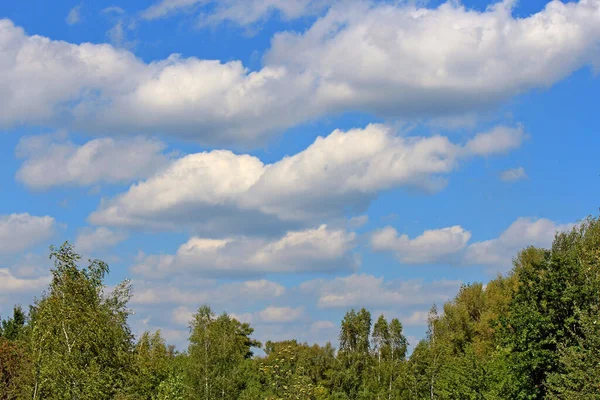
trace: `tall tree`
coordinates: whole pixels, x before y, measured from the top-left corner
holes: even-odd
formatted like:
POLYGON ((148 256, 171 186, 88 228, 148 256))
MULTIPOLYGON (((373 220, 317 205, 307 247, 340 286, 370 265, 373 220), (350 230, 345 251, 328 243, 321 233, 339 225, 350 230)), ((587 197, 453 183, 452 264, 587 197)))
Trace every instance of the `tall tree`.
POLYGON ((391 350, 390 333, 387 321, 383 315, 380 315, 373 327, 372 339, 373 345, 373 349, 376 359, 375 369, 376 383, 375 390, 378 400, 388 384, 387 373, 389 369, 387 363, 391 350))
POLYGON ((132 336, 127 323, 129 312, 126 306, 130 296, 130 287, 127 281, 122 283, 109 293, 105 293, 103 280, 109 269, 104 262, 97 260, 90 261, 88 267, 81 269, 77 266, 81 258, 68 242, 57 248, 51 248, 51 258, 54 262, 51 282, 47 292, 32 308, 30 344, 34 365, 33 400, 42 399, 73 400, 112 399, 124 386, 131 363, 132 336))
POLYGON ((199 398, 205 400, 237 398, 245 386, 241 373, 244 369, 244 364, 252 355, 252 347, 259 347, 260 343, 250 337, 254 331, 249 324, 240 322, 226 314, 217 317, 208 306, 202 306, 194 316, 191 327, 189 354, 189 364, 186 370, 189 389, 199 398))
POLYGON ((0 324, 0 336, 13 341, 21 338, 25 329, 26 316, 21 307, 16 305, 13 310, 13 315, 12 317, 2 321, 0 324))
POLYGON ((172 365, 175 355, 172 347, 166 345, 165 341, 161 335, 160 331, 157 331, 152 334, 145 332, 141 335, 134 349, 132 370, 132 374, 128 382, 127 392, 129 393, 129 398, 136 399, 152 400, 157 396, 159 385, 173 374, 172 365))
POLYGON ((359 311, 351 310, 347 312, 342 321, 339 338, 340 342, 340 346, 338 356, 338 361, 340 365, 336 378, 336 389, 350 398, 356 398, 363 395, 366 388, 365 382, 367 377, 368 369, 371 364, 370 342, 371 322, 371 313, 364 308, 359 311))

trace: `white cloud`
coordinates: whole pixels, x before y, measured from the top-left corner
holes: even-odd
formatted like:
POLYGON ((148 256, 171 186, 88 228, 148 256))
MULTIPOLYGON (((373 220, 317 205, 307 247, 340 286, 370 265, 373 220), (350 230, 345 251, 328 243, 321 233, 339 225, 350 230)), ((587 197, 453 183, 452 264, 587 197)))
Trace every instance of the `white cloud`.
POLYGON ((321 321, 316 321, 312 323, 310 327, 310 331, 314 333, 325 331, 337 330, 338 327, 332 322, 331 321, 323 320, 319 320, 321 321))
POLYGON ((126 239, 127 235, 122 232, 116 232, 104 227, 99 227, 94 229, 90 228, 85 228, 80 231, 75 241, 74 246, 77 252, 87 253, 112 247, 126 239))
POLYGON ((181 12, 194 12, 199 14, 199 25, 217 24, 226 21, 231 21, 243 26, 250 25, 264 20, 272 14, 278 14, 285 20, 291 20, 310 15, 315 15, 323 10, 330 4, 331 0, 243 0, 162 0, 143 11, 140 16, 147 21, 166 17, 181 12))
POLYGON ((277 283, 265 279, 218 284, 214 281, 201 281, 195 278, 192 283, 184 279, 183 281, 167 281, 163 280, 154 282, 148 281, 132 280, 134 291, 131 303, 137 306, 152 306, 168 304, 182 305, 186 306, 208 304, 212 306, 233 305, 237 303, 247 306, 257 301, 271 299, 282 296, 285 292, 285 287, 277 283))
POLYGON ((500 177, 502 181, 508 182, 512 182, 520 180, 523 180, 528 178, 524 168, 523 167, 519 167, 517 168, 509 169, 502 172, 500 177))
POLYGON ((265 166, 258 158, 248 155, 237 155, 224 149, 188 155, 174 162, 162 172, 133 186, 125 193, 104 202, 89 218, 92 224, 134 226, 145 225, 167 228, 177 225, 202 222, 201 229, 210 232, 224 230, 244 233, 279 228, 286 224, 288 228, 298 228, 319 222, 326 218, 341 218, 348 212, 359 213, 365 211, 371 201, 379 192, 396 187, 410 186, 429 191, 441 189, 446 182, 440 177, 454 170, 460 159, 470 155, 470 149, 450 142, 446 136, 402 137, 388 126, 372 124, 363 129, 336 130, 326 137, 320 137, 304 151, 265 166))
POLYGON ((355 270, 361 261, 353 251, 355 246, 355 234, 340 230, 331 230, 323 225, 316 229, 289 232, 281 238, 274 240, 246 238, 206 239, 194 237, 180 247, 175 255, 159 255, 143 256, 138 264, 131 268, 134 273, 150 278, 160 278, 176 274, 187 273, 214 276, 239 276, 272 273, 311 272, 317 271, 322 272, 338 270, 355 270))
POLYGON ((365 274, 355 274, 344 277, 337 277, 330 280, 320 279, 304 282, 299 287, 303 292, 317 297, 317 305, 321 308, 377 307, 405 307, 421 305, 429 306, 436 302, 445 302, 453 296, 461 285, 461 281, 453 281, 443 280, 426 283, 419 281, 385 281, 381 278, 365 274))
POLYGON ((54 232, 55 222, 54 218, 47 216, 33 216, 27 213, 20 214, 0 215, 0 253, 17 253, 42 242, 50 238, 54 232))
POLYGON ((77 5, 70 10, 65 20, 68 25, 73 25, 78 23, 81 22, 81 5, 77 5))
POLYGON ((114 5, 105 8, 101 10, 102 13, 107 14, 116 14, 118 15, 126 13, 124 12, 126 11, 122 8, 118 6, 114 6, 114 5))
POLYGON ((389 226, 373 233, 371 240, 371 246, 374 250, 383 251, 393 251, 395 255, 402 263, 413 264, 431 263, 436 261, 445 260, 465 248, 471 236, 470 232, 466 231, 460 226, 455 226, 432 230, 427 230, 421 235, 411 240, 406 234, 399 236, 397 231, 393 228, 389 226))
POLYGON ((24 294, 25 292, 30 293, 40 291, 47 286, 50 281, 50 276, 48 275, 37 277, 32 277, 22 278, 15 276, 11 270, 7 268, 0 268, 0 293, 11 293, 24 294))
POLYGON ((154 4, 142 12, 141 17, 148 20, 156 19, 165 17, 174 13, 181 11, 199 4, 206 3, 206 0, 163 0, 158 3, 154 4))
POLYGON ((474 243, 468 246, 465 256, 464 262, 468 264, 485 265, 503 268, 505 269, 511 266, 512 258, 516 255, 518 251, 528 246, 534 246, 547 248, 551 245, 557 231, 566 231, 572 228, 575 224, 559 224, 547 219, 519 218, 509 226, 498 238, 474 243))
POLYGON ((302 318, 304 314, 304 309, 301 307, 294 308, 290 307, 277 307, 269 306, 259 312, 258 315, 262 322, 271 323, 287 323, 296 321, 302 318))
POLYGON ((92 140, 82 145, 78 145, 62 140, 56 140, 52 135, 42 135, 22 138, 18 144, 16 153, 18 157, 24 160, 16 175, 17 179, 29 187, 35 189, 46 189, 56 186, 66 185, 77 186, 87 186, 99 183, 127 183, 133 180, 149 176, 167 165, 168 159, 163 153, 165 145, 159 141, 142 137, 124 139, 102 138, 92 140))
POLYGON ((181 306, 173 310, 173 321, 179 325, 186 326, 190 325, 191 320, 192 322, 194 311, 185 306, 181 306))
POLYGON ((566 4, 556 1, 551 2, 540 12, 525 18, 515 18, 511 15, 513 2, 507 0, 480 12, 468 9, 456 2, 447 2, 434 9, 415 7, 404 2, 388 3, 362 2, 352 7, 340 2, 304 33, 281 33, 275 36, 266 59, 267 65, 281 65, 292 71, 309 71, 321 79, 317 94, 318 101, 330 106, 373 111, 385 115, 397 115, 465 112, 490 105, 531 88, 548 86, 582 66, 596 61, 600 36, 600 0, 588 0, 566 4))
POLYGON ((123 21, 118 21, 112 28, 108 30, 106 34, 109 39, 111 43, 118 47, 122 47, 125 41, 125 32, 124 25, 123 21))
POLYGON ((474 155, 483 156, 495 154, 505 154, 514 149, 519 148, 526 136, 521 126, 514 128, 502 126, 498 126, 488 132, 479 134, 467 142, 465 149, 467 152, 474 155))
POLYGON ((0 41, 2 45, 0 72, 6 83, 0 90, 0 124, 4 126, 19 124, 59 124, 86 131, 139 132, 163 133, 211 144, 254 143, 292 125, 330 113, 354 110, 392 117, 439 117, 461 115, 495 105, 527 90, 549 86, 582 67, 597 61, 600 38, 600 0, 582 0, 577 3, 551 2, 540 12, 525 18, 513 18, 508 0, 480 12, 447 3, 434 9, 420 8, 402 2, 394 4, 384 3, 337 4, 303 33, 284 32, 275 36, 261 70, 249 71, 239 61, 221 62, 175 56, 145 64, 130 52, 107 45, 73 44, 27 35, 9 20, 0 20, 0 41))
POLYGON ((427 325, 429 313, 428 311, 415 311, 406 318, 401 318, 402 323, 406 326, 420 326, 427 325))
POLYGON ((378 251, 392 251, 400 262, 407 264, 434 263, 442 263, 476 265, 484 265, 506 269, 511 266, 512 259, 518 251, 528 246, 534 246, 548 248, 551 244, 557 232, 570 230, 575 224, 558 224, 550 220, 542 218, 538 219, 521 217, 516 220, 497 238, 489 240, 470 243, 471 233, 460 226, 431 230, 427 230, 421 235, 413 239, 404 234, 399 236, 397 231, 389 226, 374 232, 371 236, 371 248, 378 251))

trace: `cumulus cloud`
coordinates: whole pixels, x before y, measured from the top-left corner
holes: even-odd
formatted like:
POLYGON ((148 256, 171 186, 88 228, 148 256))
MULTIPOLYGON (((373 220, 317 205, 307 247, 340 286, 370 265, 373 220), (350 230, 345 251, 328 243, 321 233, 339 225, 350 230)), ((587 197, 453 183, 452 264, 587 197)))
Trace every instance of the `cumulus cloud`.
MULTIPOLYGON (((439 190, 445 183, 442 176, 451 172, 460 160, 471 155, 472 146, 455 144, 443 136, 421 137, 404 137, 386 125, 372 124, 363 129, 336 130, 326 137, 320 137, 304 151, 267 165, 254 156, 237 154, 224 150, 191 154, 177 160, 159 174, 131 186, 128 191, 102 203, 99 209, 90 216, 90 223, 102 225, 138 226, 143 225, 166 228, 185 223, 202 222, 201 228, 209 232, 222 231, 247 233, 282 228, 297 229, 327 219, 344 217, 348 213, 362 213, 380 191, 403 186, 414 187, 427 191, 439 190)), ((485 154, 506 150, 504 145, 496 149, 488 147, 485 154)))
POLYGON ((27 213, 18 214, 0 215, 0 254, 17 253, 42 242, 50 238, 54 232, 55 222, 54 218, 47 216, 33 216, 27 213))
POLYGON ((40 294, 47 286, 51 280, 51 276, 49 270, 51 263, 47 256, 43 257, 37 254, 27 253, 11 264, 5 264, 0 259, 0 317, 5 317, 12 312, 13 305, 20 304, 24 306, 31 303, 35 296, 40 294))
POLYGON ((19 124, 63 124, 85 131, 137 132, 141 130, 172 135, 209 144, 255 143, 292 125, 333 112, 362 111, 388 117, 440 117, 474 112, 495 105, 529 89, 549 86, 578 69, 597 61, 600 38, 600 0, 585 0, 567 3, 552 1, 540 12, 524 18, 513 18, 510 1, 506 0, 480 13, 450 1, 435 8, 418 7, 404 3, 359 3, 352 7, 338 3, 303 33, 282 32, 274 37, 261 70, 250 71, 238 61, 224 62, 174 56, 146 64, 130 52, 108 45, 72 44, 28 34, 8 20, 0 20, 0 72, 6 83, 0 90, 0 124, 4 126, 19 124))
POLYGON ((528 177, 523 167, 519 167, 517 168, 509 169, 502 172, 500 176, 501 180, 505 182, 513 182, 521 180, 527 179, 528 177))
POLYGON ((52 187, 64 185, 77 186, 87 186, 99 183, 126 183, 149 176, 168 164, 168 158, 163 152, 165 145, 159 141, 143 137, 139 137, 123 139, 105 138, 95 139, 81 145, 77 145, 67 140, 57 140, 51 135, 23 137, 17 146, 16 155, 24 160, 16 175, 17 180, 34 189, 47 189, 52 187))
POLYGON ((575 224, 560 224, 544 218, 539 219, 520 217, 495 239, 469 243, 472 233, 459 226, 424 231, 418 238, 410 239, 407 234, 399 235, 394 228, 389 226, 374 232, 371 236, 371 249, 378 251, 391 251, 400 262, 407 264, 438 263, 444 263, 468 265, 483 265, 508 269, 511 265, 512 259, 518 251, 528 246, 534 246, 546 248, 550 246, 556 233, 571 229, 575 224))
POLYGON ((512 259, 516 255, 518 251, 528 246, 534 246, 546 248, 550 247, 555 236, 556 232, 571 230, 574 224, 560 224, 544 218, 537 219, 531 218, 519 218, 509 226, 498 238, 474 243, 468 246, 465 256, 464 262, 468 264, 493 266, 505 269, 511 267, 512 259))
POLYGON ((80 231, 75 241, 74 246, 78 252, 85 253, 106 249, 114 246, 126 239, 127 235, 122 232, 117 232, 104 227, 99 227, 94 229, 90 228, 85 228, 80 231))
POLYGON ((300 289, 305 293, 317 297, 317 305, 321 308, 377 307, 404 307, 430 305, 436 302, 446 301, 455 295, 462 282, 450 280, 442 280, 426 283, 422 281, 385 281, 384 278, 366 274, 354 274, 343 277, 337 277, 331 280, 319 279, 305 282, 300 285, 300 289))
POLYGON ((597 61, 600 32, 600 1, 589 0, 566 4, 553 0, 540 12, 525 18, 513 18, 512 12, 513 1, 506 0, 489 7, 483 12, 468 9, 457 2, 446 2, 435 8, 424 8, 401 2, 390 3, 362 2, 350 7, 343 3, 335 5, 306 32, 298 33, 284 32, 276 35, 266 59, 267 65, 282 65, 293 71, 310 71, 321 79, 317 94, 319 101, 331 106, 373 111, 383 115, 448 113, 465 112, 492 104, 531 88, 548 86, 582 66, 597 61))
POLYGON ((132 267, 132 272, 150 278, 160 278, 174 274, 189 273, 214 276, 239 276, 272 273, 311 272, 317 271, 322 272, 341 270, 355 270, 360 262, 358 255, 353 252, 355 245, 355 234, 340 230, 332 230, 323 225, 316 229, 289 232, 281 238, 272 240, 242 237, 221 239, 207 239, 194 237, 180 247, 175 255, 158 255, 142 256, 138 264, 132 267))
POLYGON ((470 232, 466 231, 460 226, 456 225, 451 227, 433 230, 427 230, 421 235, 411 240, 406 234, 399 236, 397 231, 391 227, 387 227, 373 233, 371 240, 371 246, 374 250, 381 251, 393 251, 398 259, 402 262, 408 264, 415 264, 430 263, 442 260, 446 260, 451 256, 461 251, 467 244, 471 236, 470 232))
POLYGON ((0 292, 3 293, 19 294, 37 292, 43 289, 50 281, 50 277, 49 275, 38 277, 27 277, 25 278, 16 276, 9 268, 0 268, 0 292))

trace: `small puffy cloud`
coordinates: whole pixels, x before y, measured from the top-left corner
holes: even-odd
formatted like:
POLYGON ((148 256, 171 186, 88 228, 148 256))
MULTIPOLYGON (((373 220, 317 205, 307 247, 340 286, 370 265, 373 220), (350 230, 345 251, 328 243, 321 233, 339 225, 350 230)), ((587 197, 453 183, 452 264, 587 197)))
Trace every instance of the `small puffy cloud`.
POLYGON ((117 232, 104 227, 99 227, 94 229, 90 228, 85 228, 80 231, 75 241, 74 246, 78 252, 85 253, 106 249, 114 246, 126 239, 127 235, 122 232, 117 232))
POLYGON ((316 321, 311 324, 310 327, 310 331, 314 333, 325 331, 337 330, 339 328, 333 322, 325 320, 319 320, 321 321, 316 321))
POLYGON ((406 326, 421 326, 426 325, 428 321, 429 313, 428 311, 415 311, 407 317, 405 318, 401 318, 402 323, 406 326))
POLYGON ((87 186, 99 183, 127 183, 133 180, 146 177, 156 172, 167 164, 168 158, 163 153, 165 145, 161 142, 143 137, 138 137, 126 139, 102 138, 92 140, 82 145, 77 145, 67 141, 54 140, 51 135, 43 135, 22 138, 17 146, 16 155, 24 160, 16 175, 17 179, 29 187, 35 189, 47 189, 52 187, 65 185, 78 186, 87 186))
POLYGON ((304 313, 304 309, 301 307, 294 308, 290 307, 277 307, 269 306, 257 313, 259 317, 262 322, 271 323, 287 323, 296 321, 303 317, 304 313))
POLYGON ((148 278, 159 278, 175 274, 188 273, 213 276, 242 276, 272 273, 311 272, 323 272, 339 270, 355 270, 361 261, 353 251, 355 246, 355 234, 340 230, 329 230, 325 224, 316 229, 289 232, 281 238, 273 240, 242 237, 222 239, 207 239, 194 237, 180 247, 175 255, 158 255, 142 256, 138 264, 132 267, 132 272, 148 278))
POLYGON ((472 139, 467 142, 465 149, 469 154, 480 156, 484 156, 496 154, 504 154, 512 150, 519 148, 526 137, 522 125, 515 128, 499 126, 488 132, 478 134, 472 139))
POLYGON ((505 182, 513 182, 521 180, 527 179, 528 177, 523 167, 519 167, 517 168, 509 169, 502 172, 500 176, 501 180, 505 182))
POLYGON ((471 233, 465 230, 460 226, 456 225, 451 227, 432 230, 427 230, 421 235, 411 240, 406 234, 399 236, 397 231, 391 227, 387 227, 375 232, 371 238, 371 246, 374 250, 381 251, 392 251, 400 262, 408 264, 417 264, 430 263, 446 259, 464 249, 471 237, 471 233))
POLYGON ((132 185, 128 191, 102 203, 99 209, 90 216, 90 222, 98 225, 149 226, 167 228, 184 223, 201 222, 201 229, 214 232, 225 227, 229 233, 235 230, 242 233, 285 226, 296 229, 322 220, 343 217, 347 212, 362 213, 379 192, 392 188, 406 186, 428 191, 439 189, 445 184, 442 176, 453 171, 463 157, 471 157, 471 148, 452 143, 446 136, 404 137, 388 126, 372 123, 363 129, 336 130, 326 137, 319 137, 305 150, 266 166, 255 156, 237 154, 224 150, 190 154, 173 162, 168 168, 144 181, 132 185))
POLYGON ((305 282, 300 285, 300 290, 307 294, 317 296, 317 305, 321 308, 377 307, 402 307, 430 305, 435 302, 443 302, 454 296, 462 282, 456 281, 443 280, 426 283, 419 281, 384 281, 384 278, 366 274, 354 274, 344 277, 337 277, 331 280, 319 279, 305 282))
POLYGON ((77 5, 70 10, 65 20, 68 25, 74 25, 80 22, 81 22, 81 5, 77 5))
POLYGON ((550 246, 557 232, 570 230, 575 224, 559 224, 547 219, 519 218, 509 226, 498 238, 474 243, 469 245, 464 258, 464 262, 468 264, 480 265, 484 265, 496 267, 507 268, 511 266, 512 260, 519 250, 531 245, 546 248, 550 246))
POLYGON ((47 216, 33 216, 27 213, 20 214, 0 215, 0 254, 17 253, 42 242, 50 238, 54 232, 55 222, 54 218, 47 216))

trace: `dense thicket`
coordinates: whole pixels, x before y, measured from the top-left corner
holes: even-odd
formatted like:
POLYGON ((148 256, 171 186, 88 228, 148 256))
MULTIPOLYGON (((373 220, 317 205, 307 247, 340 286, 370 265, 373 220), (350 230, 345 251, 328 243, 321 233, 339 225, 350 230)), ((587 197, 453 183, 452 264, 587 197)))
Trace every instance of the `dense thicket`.
POLYGON ((294 340, 261 344, 252 338, 253 328, 227 314, 215 315, 207 305, 200 307, 190 323, 189 348, 181 353, 167 345, 159 332, 146 332, 135 341, 127 323, 130 288, 126 281, 108 293, 103 282, 109 268, 102 261, 91 261, 85 269, 79 266, 80 258, 68 243, 50 252, 55 265, 52 271, 53 278, 46 292, 25 312, 19 307, 0 324, 0 400, 35 399, 83 400, 94 399, 164 400, 191 399, 307 399, 333 400, 352 399, 473 399, 600 399, 600 218, 589 218, 569 232, 557 234, 551 249, 528 247, 515 256, 513 271, 484 285, 477 283, 464 285, 456 296, 439 310, 434 305, 429 314, 427 335, 407 358, 407 343, 400 320, 379 317, 374 321, 368 310, 349 310, 341 322, 338 348, 300 343, 294 340), (257 356, 252 351, 262 346, 265 355, 257 356))

